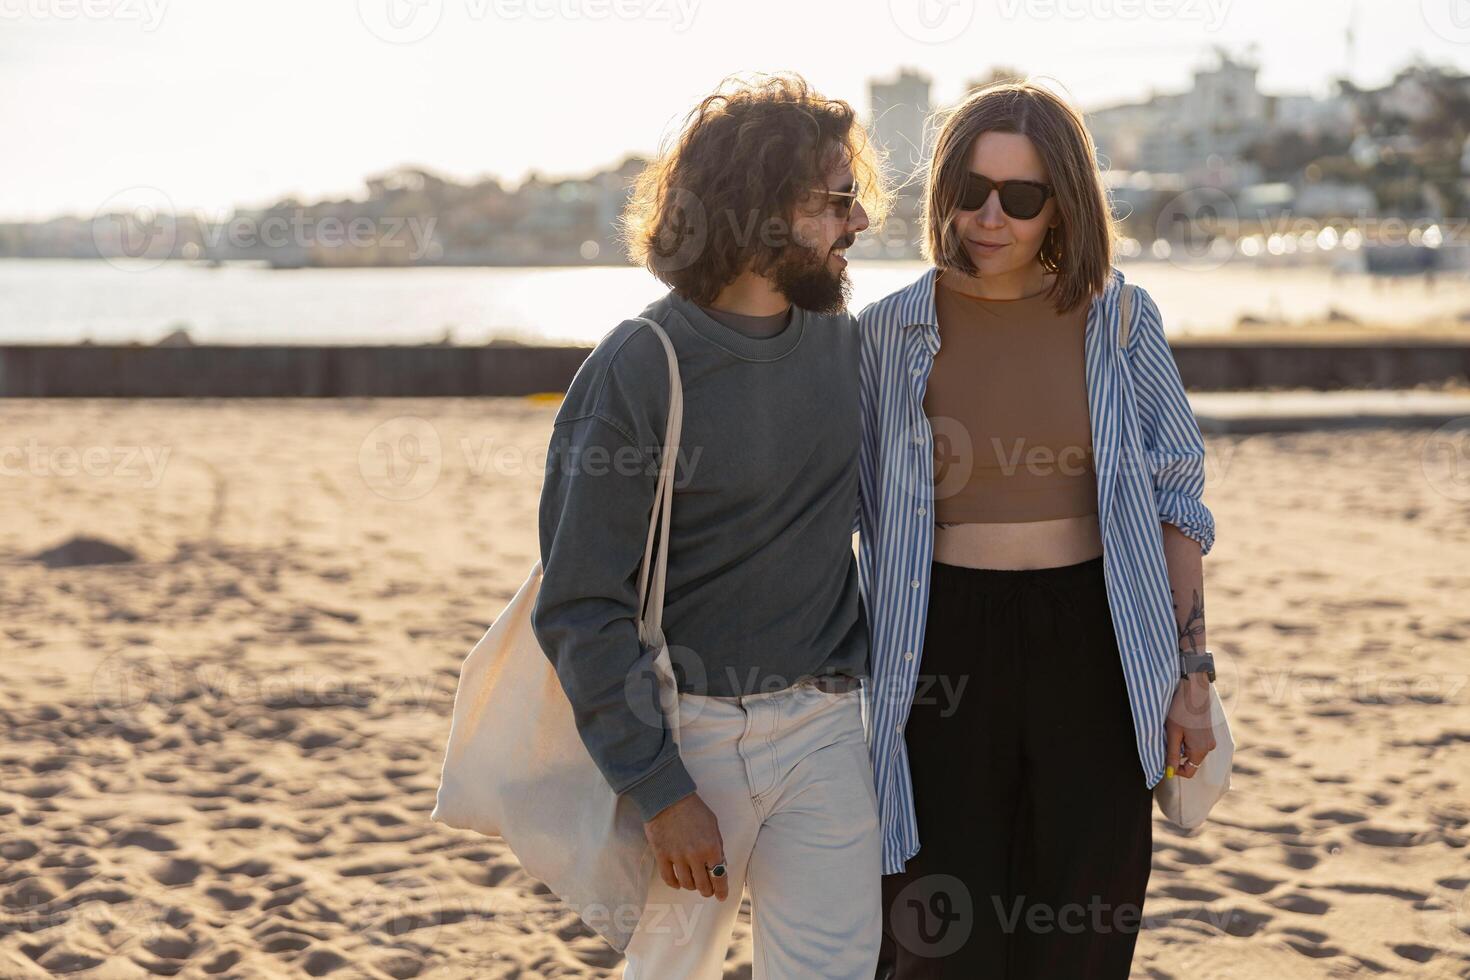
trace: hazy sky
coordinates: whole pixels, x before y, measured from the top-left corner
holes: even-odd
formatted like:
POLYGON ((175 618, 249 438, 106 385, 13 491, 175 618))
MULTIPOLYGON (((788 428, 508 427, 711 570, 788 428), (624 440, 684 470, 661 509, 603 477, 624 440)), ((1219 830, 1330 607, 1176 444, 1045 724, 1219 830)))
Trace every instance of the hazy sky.
MULTIPOLYGON (((515 184, 531 170, 571 176, 614 163, 629 151, 649 152, 693 104, 730 72, 797 70, 825 93, 868 111, 867 80, 909 65, 932 76, 937 104, 957 98, 963 82, 1001 64, 1052 78, 1085 109, 1187 87, 1192 69, 1209 64, 1217 43, 1242 54, 1253 44, 1265 92, 1325 94, 1349 65, 1345 32, 1352 4, 1345 0, 886 0, 822 4, 789 0, 0 0, 0 218, 35 218, 62 212, 90 215, 106 202, 167 199, 178 207, 214 211, 295 194, 305 199, 362 194, 364 175, 410 162, 460 178, 496 174, 515 184)), ((1470 19, 1454 13, 1461 0, 1362 0, 1350 76, 1361 84, 1380 84, 1416 56, 1470 71, 1470 19)))

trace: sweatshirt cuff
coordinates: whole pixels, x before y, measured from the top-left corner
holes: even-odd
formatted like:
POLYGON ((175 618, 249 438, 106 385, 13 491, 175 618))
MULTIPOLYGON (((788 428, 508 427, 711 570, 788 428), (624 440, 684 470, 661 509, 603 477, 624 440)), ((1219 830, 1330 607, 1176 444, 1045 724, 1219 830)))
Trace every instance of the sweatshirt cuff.
POLYGON ((623 794, 632 800, 644 822, 651 820, 656 814, 684 797, 696 792, 697 787, 679 757, 674 757, 669 763, 626 790, 623 794))

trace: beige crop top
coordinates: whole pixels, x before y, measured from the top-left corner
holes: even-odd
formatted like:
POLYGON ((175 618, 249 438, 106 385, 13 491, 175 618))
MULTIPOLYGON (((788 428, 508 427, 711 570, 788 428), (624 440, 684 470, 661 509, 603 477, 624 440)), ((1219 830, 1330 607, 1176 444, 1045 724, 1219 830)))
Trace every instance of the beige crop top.
POLYGON ((1016 300, 976 299, 945 285, 943 273, 936 280, 936 301, 941 347, 935 358, 923 402, 934 436, 935 523, 1032 522, 1097 513, 1097 493, 1085 375, 1084 344, 1088 304, 1059 316, 1047 292, 1016 300))

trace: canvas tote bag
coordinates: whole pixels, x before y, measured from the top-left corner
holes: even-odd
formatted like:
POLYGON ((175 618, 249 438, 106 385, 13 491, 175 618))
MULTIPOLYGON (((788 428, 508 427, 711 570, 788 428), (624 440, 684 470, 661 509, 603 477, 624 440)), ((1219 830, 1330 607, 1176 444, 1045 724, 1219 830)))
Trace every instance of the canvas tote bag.
MULTIPOLYGON (((460 673, 433 821, 503 838, 528 873, 543 882, 613 947, 624 952, 640 917, 655 865, 636 806, 613 792, 583 744, 555 670, 532 631, 531 618, 543 571, 538 559, 518 592, 467 656, 460 673)), ((682 389, 675 350, 660 324, 639 317, 653 328, 666 350, 669 380, 669 416, 644 557, 639 576, 639 636, 646 650, 653 650, 658 701, 677 741, 678 695, 668 649, 661 630, 674 473, 682 425, 682 389)))
MULTIPOLYGON (((1195 775, 1187 779, 1176 774, 1173 778, 1163 778, 1155 786, 1153 795, 1159 810, 1169 820, 1184 829, 1192 829, 1202 824, 1214 806, 1230 788, 1230 777, 1233 760, 1234 742, 1216 685, 1211 682, 1209 689, 1211 723, 1216 745, 1207 755, 1195 775)), ((1131 319, 1132 284, 1126 284, 1121 288, 1119 345, 1125 352, 1131 319)))

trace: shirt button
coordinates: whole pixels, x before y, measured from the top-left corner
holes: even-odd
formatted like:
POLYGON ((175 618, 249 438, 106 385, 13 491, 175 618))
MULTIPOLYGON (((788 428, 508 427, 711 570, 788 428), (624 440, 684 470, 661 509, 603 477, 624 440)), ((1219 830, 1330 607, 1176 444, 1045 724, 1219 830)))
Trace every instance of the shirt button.
POLYGON ((922 516, 927 514, 927 508, 922 506, 917 509, 917 514, 922 516))
POLYGON ((919 588, 920 584, 919 580, 915 579, 911 580, 910 584, 912 588, 919 588))
POLYGON ((911 661, 914 659, 914 655, 913 651, 905 651, 903 655, 905 661, 911 661))
POLYGON ((902 723, 895 723, 895 731, 901 735, 903 731, 903 727, 902 723))

